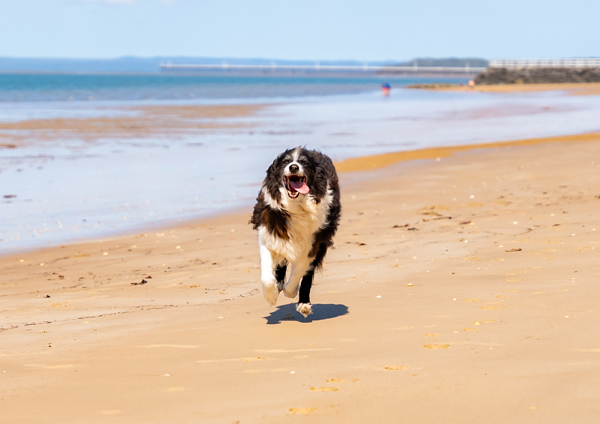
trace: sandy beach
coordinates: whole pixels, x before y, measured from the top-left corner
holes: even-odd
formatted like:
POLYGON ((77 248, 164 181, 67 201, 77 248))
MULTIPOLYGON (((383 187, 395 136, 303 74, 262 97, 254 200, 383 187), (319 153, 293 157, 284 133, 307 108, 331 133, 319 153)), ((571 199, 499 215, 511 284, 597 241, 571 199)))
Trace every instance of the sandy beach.
POLYGON ((153 231, 71 245, 0 258, 1 291, 0 328, 0 421, 8 423, 198 423, 366 422, 447 423, 591 423, 600 420, 600 361, 598 261, 600 134, 413 153, 407 156, 385 155, 340 163, 343 213, 339 234, 313 289, 314 314, 304 320, 282 296, 276 309, 269 306, 260 293, 257 240, 248 222, 249 210, 153 231))

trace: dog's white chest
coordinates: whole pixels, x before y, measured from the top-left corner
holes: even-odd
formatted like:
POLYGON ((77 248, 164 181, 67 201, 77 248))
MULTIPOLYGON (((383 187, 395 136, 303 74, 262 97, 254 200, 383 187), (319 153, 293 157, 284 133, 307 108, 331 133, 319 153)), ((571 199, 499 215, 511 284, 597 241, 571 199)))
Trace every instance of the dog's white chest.
POLYGON ((259 241, 274 253, 286 259, 292 263, 298 261, 299 259, 307 256, 312 246, 314 235, 317 231, 325 226, 332 197, 328 194, 322 201, 317 204, 311 196, 306 196, 301 202, 297 201, 285 202, 285 208, 289 215, 287 226, 288 239, 284 239, 270 233, 264 228, 259 229, 259 241))

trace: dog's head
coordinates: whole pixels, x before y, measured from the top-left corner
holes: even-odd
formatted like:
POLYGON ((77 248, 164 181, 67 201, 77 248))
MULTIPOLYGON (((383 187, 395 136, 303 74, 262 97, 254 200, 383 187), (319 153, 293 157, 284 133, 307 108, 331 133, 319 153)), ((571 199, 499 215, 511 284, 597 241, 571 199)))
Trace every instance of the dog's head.
POLYGON ((323 178, 322 162, 320 153, 300 147, 286 150, 277 157, 267 171, 267 175, 264 185, 273 199, 279 203, 283 200, 284 195, 290 200, 301 200, 304 196, 309 195, 313 196, 317 201, 325 194, 327 183, 323 178))

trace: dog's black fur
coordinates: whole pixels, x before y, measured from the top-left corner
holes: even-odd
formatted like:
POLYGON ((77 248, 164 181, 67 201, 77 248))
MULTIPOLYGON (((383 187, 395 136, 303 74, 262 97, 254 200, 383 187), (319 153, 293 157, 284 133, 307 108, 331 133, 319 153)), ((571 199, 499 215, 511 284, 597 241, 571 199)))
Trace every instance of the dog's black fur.
MULTIPOLYGON (((304 148, 296 148, 286 150, 278 156, 267 170, 267 174, 257 200, 250 222, 256 231, 263 226, 270 235, 293 243, 290 239, 290 220, 294 218, 288 209, 290 202, 311 202, 318 207, 323 207, 327 208, 325 222, 313 232, 311 249, 307 253, 310 260, 310 266, 301 280, 299 295, 299 304, 310 304, 310 292, 315 270, 321 269, 327 251, 333 244, 333 238, 336 232, 341 215, 340 191, 338 178, 334 165, 329 157, 315 150, 308 150, 304 148), (286 170, 296 170, 299 165, 310 191, 307 195, 300 194, 293 198, 291 192, 288 199, 283 198, 289 188, 284 178, 286 170)), ((283 286, 288 260, 284 260, 276 265, 275 274, 280 291, 283 286)))

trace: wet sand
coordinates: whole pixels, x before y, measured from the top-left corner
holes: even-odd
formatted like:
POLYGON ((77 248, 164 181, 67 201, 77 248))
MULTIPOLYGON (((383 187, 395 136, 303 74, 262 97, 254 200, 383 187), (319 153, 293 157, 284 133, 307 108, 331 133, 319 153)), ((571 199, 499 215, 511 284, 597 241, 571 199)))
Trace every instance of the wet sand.
POLYGON ((169 106, 143 106, 110 108, 117 116, 86 118, 76 118, 34 119, 0 123, 0 148, 15 148, 38 142, 54 142, 63 144, 68 140, 89 142, 98 140, 144 138, 150 137, 165 138, 179 137, 205 131, 227 128, 249 128, 251 124, 239 122, 231 118, 241 118, 254 115, 267 105, 167 105, 169 106), (120 116, 117 112, 122 112, 125 116, 120 116))
POLYGON ((335 245, 313 290, 314 314, 304 320, 282 296, 276 309, 269 306, 260 294, 257 240, 248 223, 249 211, 160 230, 0 258, 1 287, 0 408, 3 423, 201 422, 205 423, 358 422, 533 423, 596 422, 600 417, 600 361, 598 261, 600 135, 542 140, 423 154, 416 157, 381 156, 340 164, 341 174, 344 214, 335 245))
POLYGON ((477 149, 490 148, 499 148, 543 144, 558 142, 564 143, 567 142, 592 141, 600 139, 600 133, 586 133, 573 135, 542 138, 537 138, 489 143, 474 144, 448 147, 439 147, 375 155, 348 159, 336 164, 336 168, 341 172, 348 172, 378 169, 400 162, 425 159, 439 159, 455 155, 458 153, 477 149))
POLYGON ((447 91, 471 91, 482 92, 501 93, 524 92, 533 92, 557 90, 566 91, 572 95, 600 95, 600 83, 557 83, 555 84, 514 84, 492 85, 478 85, 474 87, 462 86, 442 86, 428 89, 447 91))

